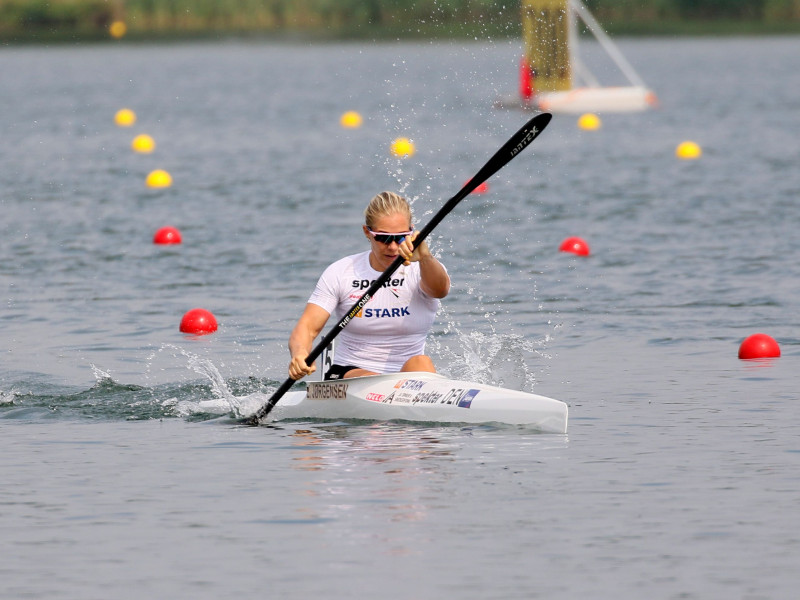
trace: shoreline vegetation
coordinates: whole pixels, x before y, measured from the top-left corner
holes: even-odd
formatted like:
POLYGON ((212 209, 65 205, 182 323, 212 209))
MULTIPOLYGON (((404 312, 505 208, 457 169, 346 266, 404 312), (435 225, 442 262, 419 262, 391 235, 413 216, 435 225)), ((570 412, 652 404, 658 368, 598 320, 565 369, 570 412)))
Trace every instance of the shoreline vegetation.
MULTIPOLYGON (((0 0, 0 40, 3 44, 65 42, 97 42, 124 38, 131 41, 170 41, 229 38, 318 41, 334 40, 463 39, 493 39, 518 38, 521 34, 521 0, 0 0)), ((800 33, 800 0, 583 0, 609 34, 616 35, 763 35, 800 33)))

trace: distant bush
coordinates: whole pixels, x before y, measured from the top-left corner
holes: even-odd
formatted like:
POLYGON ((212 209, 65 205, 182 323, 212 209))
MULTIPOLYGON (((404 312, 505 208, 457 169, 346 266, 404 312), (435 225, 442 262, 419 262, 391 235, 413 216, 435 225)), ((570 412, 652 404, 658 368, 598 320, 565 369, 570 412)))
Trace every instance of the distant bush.
POLYGON ((692 20, 748 20, 752 21, 773 20, 800 20, 800 0, 646 0, 584 0, 585 5, 601 19, 649 20, 655 18, 662 18, 692 20))
MULTIPOLYGON (((521 4, 524 0, 0 0, 0 33, 35 36, 36 32, 93 32, 96 36, 104 34, 112 20, 120 19, 126 22, 129 34, 231 31, 320 31, 335 35, 337 31, 402 31, 439 35, 466 33, 470 31, 515 35, 519 32, 521 4)), ((668 22, 672 28, 683 23, 721 20, 753 23, 800 24, 800 0, 583 0, 601 21, 613 30, 625 29, 626 24, 648 25, 640 30, 654 30, 668 22)))
POLYGON ((52 30, 56 29, 73 30, 101 29, 107 27, 112 19, 112 10, 108 2, 101 0, 5 0, 0 2, 0 30, 52 30))

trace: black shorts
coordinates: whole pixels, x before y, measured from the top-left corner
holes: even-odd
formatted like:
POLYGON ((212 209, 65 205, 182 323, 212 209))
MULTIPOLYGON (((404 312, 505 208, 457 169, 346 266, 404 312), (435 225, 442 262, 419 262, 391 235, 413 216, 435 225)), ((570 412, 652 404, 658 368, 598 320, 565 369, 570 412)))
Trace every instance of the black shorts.
POLYGON ((339 365, 333 364, 325 375, 323 380, 336 380, 343 379, 346 373, 350 371, 355 369, 359 369, 360 367, 350 365, 346 366, 339 365))

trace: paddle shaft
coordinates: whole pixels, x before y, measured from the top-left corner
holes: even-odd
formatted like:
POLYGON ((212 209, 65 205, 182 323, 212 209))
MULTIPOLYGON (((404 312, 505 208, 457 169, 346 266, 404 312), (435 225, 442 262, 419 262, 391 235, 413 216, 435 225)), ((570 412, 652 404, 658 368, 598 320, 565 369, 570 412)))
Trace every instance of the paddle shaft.
MULTIPOLYGON (((449 199, 445 204, 420 231, 413 243, 415 250, 457 204, 509 162, 537 137, 550 121, 552 117, 549 113, 541 113, 530 120, 504 144, 501 148, 456 195, 449 199)), ((306 364, 311 365, 322 352, 373 297, 406 260, 400 255, 370 286, 357 302, 311 351, 306 358, 306 364)), ((296 381, 288 377, 272 396, 248 421, 253 424, 258 424, 260 420, 267 416, 278 401, 296 381)))

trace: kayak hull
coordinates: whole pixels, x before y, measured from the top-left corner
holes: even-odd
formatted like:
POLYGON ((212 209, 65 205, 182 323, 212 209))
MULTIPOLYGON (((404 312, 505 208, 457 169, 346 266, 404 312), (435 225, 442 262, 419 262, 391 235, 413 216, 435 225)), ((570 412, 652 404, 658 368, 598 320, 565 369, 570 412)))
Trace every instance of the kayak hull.
POLYGON ((652 91, 643 87, 635 86, 633 87, 608 87, 604 88, 594 87, 575 88, 570 90, 549 92, 540 92, 527 99, 516 96, 501 98, 495 101, 495 107, 500 108, 519 108, 526 110, 546 111, 556 114, 609 113, 623 113, 644 111, 658 106, 658 100, 652 91))
POLYGON ((544 432, 567 433, 568 407, 564 402, 539 395, 471 382, 450 379, 436 373, 408 372, 309 383, 306 390, 285 393, 270 415, 276 420, 312 418, 331 419, 395 420, 443 423, 500 423, 527 426, 544 432))

